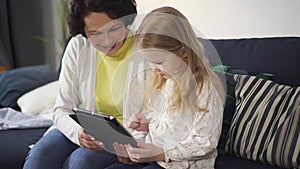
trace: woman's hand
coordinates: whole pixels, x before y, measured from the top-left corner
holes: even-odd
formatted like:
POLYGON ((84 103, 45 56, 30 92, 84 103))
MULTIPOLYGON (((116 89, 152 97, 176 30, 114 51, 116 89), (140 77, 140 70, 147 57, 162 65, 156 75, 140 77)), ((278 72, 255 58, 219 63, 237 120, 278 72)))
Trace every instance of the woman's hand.
POLYGON ((96 141, 94 137, 91 136, 86 133, 85 133, 83 128, 80 128, 78 132, 78 136, 80 145, 85 148, 93 150, 100 150, 104 148, 104 146, 102 142, 98 141, 96 141))
POLYGON ((134 162, 139 162, 139 163, 143 162, 160 161, 164 161, 165 159, 164 149, 161 148, 153 144, 141 142, 138 142, 137 147, 133 147, 129 144, 125 145, 129 158, 134 162))
POLYGON ((125 164, 133 164, 136 162, 131 161, 131 160, 128 155, 127 152, 125 145, 116 143, 113 143, 113 147, 116 153, 118 161, 125 164))
POLYGON ((131 117, 129 121, 129 125, 128 127, 135 130, 140 131, 149 131, 149 120, 147 119, 146 118, 142 113, 137 113, 135 114, 131 117))

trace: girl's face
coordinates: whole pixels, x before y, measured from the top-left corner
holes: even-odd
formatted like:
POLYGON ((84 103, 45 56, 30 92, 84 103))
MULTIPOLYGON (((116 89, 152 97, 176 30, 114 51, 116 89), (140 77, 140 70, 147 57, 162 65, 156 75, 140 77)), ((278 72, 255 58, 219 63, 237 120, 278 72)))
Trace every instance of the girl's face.
MULTIPOLYGON (((139 50, 144 58, 149 62, 150 66, 154 72, 158 73, 158 75, 164 78, 169 79, 180 73, 184 72, 186 70, 187 66, 185 62, 183 60, 173 53, 168 51, 157 49, 141 49, 143 50, 139 50)), ((178 54, 180 56, 181 56, 179 52, 178 54)))
POLYGON ((84 21, 85 27, 84 26, 85 33, 87 36, 92 45, 97 49, 104 53, 108 56, 114 55, 122 46, 125 39, 128 33, 128 32, 123 22, 116 20, 112 19, 104 12, 98 13, 94 12, 84 17, 84 21))

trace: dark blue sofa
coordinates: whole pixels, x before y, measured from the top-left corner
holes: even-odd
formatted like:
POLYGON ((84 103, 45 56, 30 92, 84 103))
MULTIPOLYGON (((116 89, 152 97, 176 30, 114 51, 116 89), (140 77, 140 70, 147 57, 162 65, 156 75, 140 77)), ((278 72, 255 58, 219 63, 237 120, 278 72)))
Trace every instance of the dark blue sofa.
MULTIPOLYGON (((240 39, 210 40, 220 57, 223 64, 235 68, 255 72, 263 72, 273 74, 272 80, 282 84, 286 84, 294 86, 300 86, 300 41, 300 37, 275 37, 273 38, 262 38, 240 39)), ((0 166, 9 169, 18 169, 22 168, 26 154, 29 150, 28 146, 32 144, 38 140, 46 130, 46 128, 39 129, 17 130, 4 131, 0 131, 0 145, 1 149, 0 154, 0 166)), ((233 169, 237 168, 250 169, 275 169, 279 167, 269 165, 237 157, 228 153, 220 152, 216 162, 216 169, 233 169)), ((205 39, 204 44, 209 43, 205 39)), ((225 141, 224 140, 220 140, 220 143, 225 141)), ((226 136, 226 132, 222 134, 226 136)), ((227 139, 223 137, 221 139, 227 139)))
MULTIPOLYGON (((274 37, 270 38, 259 38, 243 39, 221 40, 210 40, 219 55, 223 65, 226 65, 237 69, 246 70, 250 72, 260 72, 273 74, 271 80, 283 84, 294 86, 300 86, 300 37, 274 37)), ((220 153, 215 164, 217 169, 233 169, 237 168, 250 169, 275 169, 280 167, 269 165, 258 162, 237 157, 227 153, 220 153)), ((300 159, 298 155, 298 164, 300 159)))

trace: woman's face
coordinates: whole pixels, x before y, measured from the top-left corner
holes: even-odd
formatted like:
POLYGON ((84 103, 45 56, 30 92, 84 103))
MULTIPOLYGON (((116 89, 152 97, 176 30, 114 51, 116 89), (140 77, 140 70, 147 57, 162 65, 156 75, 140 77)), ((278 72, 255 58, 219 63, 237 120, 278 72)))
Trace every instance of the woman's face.
POLYGON ((84 22, 85 26, 84 29, 87 36, 92 45, 99 50, 104 53, 108 56, 114 55, 122 46, 125 39, 128 33, 128 32, 123 22, 116 20, 112 19, 104 12, 98 13, 94 12, 84 17, 84 22))
MULTIPOLYGON (((176 75, 185 71, 187 67, 186 63, 174 53, 168 51, 157 49, 141 49, 143 50, 139 50, 139 51, 144 58, 148 61, 150 66, 154 72, 158 73, 158 75, 164 78, 168 79, 173 77, 176 75)), ((180 52, 178 55, 181 56, 180 52)))

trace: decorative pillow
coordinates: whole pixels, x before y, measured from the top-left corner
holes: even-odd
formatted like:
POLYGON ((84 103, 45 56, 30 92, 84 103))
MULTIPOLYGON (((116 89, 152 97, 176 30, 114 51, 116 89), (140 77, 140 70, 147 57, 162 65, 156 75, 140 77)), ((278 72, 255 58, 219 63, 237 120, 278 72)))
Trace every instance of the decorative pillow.
POLYGON ((218 153, 221 154, 225 153, 225 147, 228 133, 234 113, 236 108, 235 104, 235 100, 236 100, 234 92, 235 92, 235 87, 237 83, 234 79, 233 76, 236 74, 251 75, 264 79, 270 79, 274 76, 272 74, 264 73, 254 72, 247 70, 232 68, 228 66, 222 65, 218 65, 213 68, 215 72, 220 73, 224 75, 225 73, 226 83, 226 100, 224 109, 223 118, 222 130, 218 145, 218 153))
POLYGON ((33 90, 26 93, 20 97, 17 101, 18 106, 20 107, 22 112, 24 113, 33 115, 42 114, 42 115, 53 109, 58 91, 58 81, 55 81, 48 83, 33 90))
POLYGON ((21 110, 20 109, 17 104, 17 100, 20 96, 29 91, 40 86, 55 80, 58 78, 57 72, 48 65, 39 65, 35 66, 29 66, 6 71, 4 73, 0 74, 0 107, 9 107, 13 108, 17 110, 21 110))
POLYGON ((233 75, 237 83, 235 92, 236 98, 236 109, 229 132, 226 148, 227 152, 236 156, 286 168, 299 168, 300 164, 300 135, 300 87, 293 87, 285 85, 280 85, 272 81, 259 78, 247 75, 233 75))

